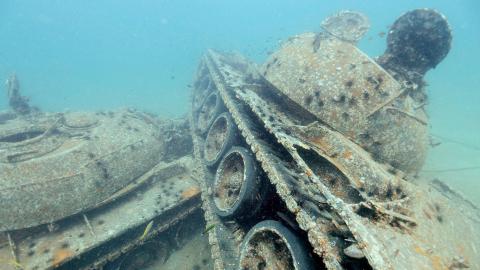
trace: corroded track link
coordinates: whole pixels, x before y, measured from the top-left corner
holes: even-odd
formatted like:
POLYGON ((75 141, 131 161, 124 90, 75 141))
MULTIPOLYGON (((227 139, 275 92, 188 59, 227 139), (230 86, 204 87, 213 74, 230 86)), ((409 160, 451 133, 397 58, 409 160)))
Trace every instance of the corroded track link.
POLYGON ((247 141, 290 211, 295 214, 300 227, 308 232, 309 240, 317 254, 323 257, 327 268, 340 268, 345 265, 345 255, 339 256, 338 246, 346 247, 345 239, 353 240, 374 269, 452 269, 464 267, 478 267, 478 253, 480 215, 477 208, 437 185, 413 184, 405 180, 403 174, 373 160, 369 154, 337 132, 318 121, 312 121, 311 115, 298 108, 259 75, 245 60, 209 52, 206 62, 212 72, 212 76, 223 99, 247 141), (285 156, 279 157, 259 139, 261 132, 269 132, 287 150, 294 162, 285 163, 285 156), (332 184, 332 175, 336 182, 341 184, 332 184), (336 244, 333 248, 326 240, 336 244), (318 169, 318 164, 327 165, 318 169), (458 236, 458 231, 463 231, 462 236, 458 236))
MULTIPOLYGON (((83 215, 76 215, 60 221, 56 230, 49 232, 45 226, 40 226, 28 232, 11 233, 16 245, 16 253, 19 265, 25 269, 33 269, 37 270, 52 269, 100 269, 103 264, 127 252, 177 223, 199 209, 201 204, 199 190, 197 184, 189 177, 192 158, 187 156, 169 163, 160 163, 130 185, 121 190, 100 207, 87 212, 83 215), (148 235, 143 239, 139 239, 147 225, 153 219, 153 225, 148 235), (114 241, 116 245, 108 245, 114 241)), ((2 239, 0 243, 0 270, 15 269, 15 265, 8 242, 2 239)))
MULTIPOLYGON (((339 261, 340 252, 333 239, 328 237, 328 232, 330 224, 331 213, 327 210, 321 210, 316 220, 310 213, 318 209, 311 209, 307 210, 300 201, 301 196, 308 197, 312 200, 317 197, 321 200, 325 199, 317 191, 316 194, 302 193, 303 189, 292 190, 291 185, 292 181, 301 184, 298 179, 305 178, 305 173, 299 167, 292 163, 292 159, 284 156, 278 149, 282 147, 273 141, 261 140, 264 134, 262 124, 253 120, 256 118, 248 111, 248 107, 233 96, 232 89, 227 89, 238 85, 229 85, 225 83, 223 75, 218 69, 227 66, 223 63, 220 63, 214 60, 215 53, 209 52, 204 59, 219 93, 237 125, 237 126, 266 173, 270 181, 275 187, 276 191, 280 197, 285 203, 289 211, 295 215, 300 228, 308 233, 309 240, 317 254, 322 257, 328 269, 343 269, 339 261), (301 192, 300 196, 292 196, 297 192, 301 192)), ((318 201, 319 205, 325 201, 318 201)), ((313 206, 309 202, 309 206, 313 206)))
MULTIPOLYGON (((240 243, 241 237, 237 240, 231 237, 234 233, 241 236, 245 234, 235 222, 225 223, 214 213, 213 206, 213 200, 210 199, 212 193, 209 184, 213 179, 214 175, 205 167, 202 155, 202 150, 204 146, 204 141, 195 131, 195 120, 197 115, 197 111, 195 107, 195 99, 198 99, 199 93, 194 93, 193 107, 190 121, 191 123, 191 131, 194 148, 194 158, 198 166, 193 171, 194 177, 197 178, 201 189, 202 207, 204 211, 204 215, 207 228, 210 226, 215 226, 208 233, 209 242, 211 249, 212 259, 214 263, 214 269, 218 270, 229 269, 236 269, 239 252, 238 247, 240 243)), ((210 77, 210 73, 206 65, 206 61, 201 61, 196 80, 197 82, 205 77, 210 77)))

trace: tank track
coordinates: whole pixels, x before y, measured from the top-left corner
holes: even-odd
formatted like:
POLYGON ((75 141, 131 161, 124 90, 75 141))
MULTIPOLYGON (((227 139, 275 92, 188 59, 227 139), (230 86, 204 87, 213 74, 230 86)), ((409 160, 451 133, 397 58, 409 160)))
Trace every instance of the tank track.
MULTIPOLYGON (((479 239, 480 214, 477 207, 435 183, 413 184, 400 172, 387 165, 376 163, 369 154, 341 134, 332 129, 277 90, 256 71, 256 67, 238 55, 226 55, 209 50, 201 61, 194 90, 194 103, 200 99, 199 80, 207 76, 232 116, 244 140, 256 157, 276 192, 307 236, 313 250, 323 261, 327 269, 342 269, 356 267, 379 269, 431 269, 436 267, 479 266, 477 244, 472 244, 473 238, 479 239), (354 256, 346 256, 346 248, 355 243, 354 256), (458 244, 463 251, 444 249, 450 246, 446 242, 458 244), (458 231, 468 232, 460 239, 456 235, 458 231), (445 220, 449 220, 450 226, 445 227, 445 220), (462 212, 456 209, 461 204, 462 212), (440 234, 444 239, 438 239, 440 234)), ((216 216, 212 209, 211 191, 206 183, 214 177, 202 163, 203 140, 192 127, 195 160, 200 164, 197 169, 198 176, 205 180, 201 183, 203 206, 207 224, 215 224, 214 229, 209 231, 209 237, 215 269, 235 269, 241 241, 246 232, 234 220, 226 224, 216 216)), ((191 119, 194 128, 197 111, 194 104, 191 119)))
MULTIPOLYGON (((213 207, 213 201, 210 199, 212 191, 207 187, 207 181, 211 181, 213 179, 213 175, 204 165, 202 154, 204 140, 195 132, 195 127, 196 111, 193 107, 190 119, 191 125, 191 130, 193 145, 193 151, 194 159, 198 165, 193 171, 193 173, 199 183, 201 190, 202 206, 204 213, 206 227, 211 226, 215 226, 208 232, 208 239, 211 249, 213 263, 214 269, 234 269, 236 265, 236 257, 238 257, 238 250, 234 250, 239 246, 241 239, 244 236, 245 232, 237 230, 237 234, 240 234, 240 240, 234 240, 228 237, 225 233, 233 230, 227 226, 229 224, 224 224, 214 212, 213 207)), ((195 80, 197 81, 205 75, 203 72, 210 74, 205 62, 202 62, 195 80)), ((239 228, 237 223, 232 223, 233 227, 239 228)))
MULTIPOLYGON (((322 248, 315 251, 320 253, 329 269, 343 269, 337 258, 339 252, 331 243, 325 233, 326 229, 324 225, 319 222, 318 227, 315 221, 300 205, 298 198, 294 196, 289 183, 298 181, 295 178, 303 174, 300 168, 292 168, 288 161, 281 157, 282 152, 276 150, 280 145, 274 141, 262 141, 259 137, 263 134, 267 134, 259 121, 252 121, 255 117, 246 105, 235 99, 225 86, 222 75, 217 69, 218 65, 211 57, 216 54, 212 51, 202 59, 210 72, 211 79, 214 83, 228 110, 231 114, 240 132, 262 166, 269 179, 275 187, 277 193, 285 203, 289 211, 295 214, 299 226, 308 233, 310 241, 322 248)), ((216 226, 217 230, 212 230, 209 236, 213 258, 215 262, 215 269, 233 269, 237 266, 235 261, 239 254, 238 246, 240 245, 241 238, 236 241, 229 241, 222 235, 221 231, 229 231, 228 227, 216 226), (225 258, 223 245, 236 246, 236 250, 225 258)), ((210 198, 211 192, 204 183, 202 189, 202 196, 207 223, 223 224, 213 211, 212 202, 210 198)), ((198 135, 194 133, 195 156, 196 160, 202 160, 200 149, 204 146, 202 140, 198 135)), ((202 166, 206 181, 214 177, 202 166)), ((301 194, 312 199, 322 195, 316 194, 301 194)), ((323 216, 330 216, 329 212, 323 212, 323 216)))

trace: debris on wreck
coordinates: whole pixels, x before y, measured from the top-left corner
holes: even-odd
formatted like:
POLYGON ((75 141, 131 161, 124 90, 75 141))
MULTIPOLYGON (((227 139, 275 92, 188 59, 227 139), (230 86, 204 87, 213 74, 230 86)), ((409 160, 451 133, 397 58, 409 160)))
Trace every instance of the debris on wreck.
POLYGON ((17 74, 13 74, 6 80, 5 84, 7 89, 7 94, 9 101, 9 105, 14 112, 21 115, 25 115, 30 113, 34 110, 29 104, 29 98, 21 95, 20 90, 20 83, 16 75, 17 74))

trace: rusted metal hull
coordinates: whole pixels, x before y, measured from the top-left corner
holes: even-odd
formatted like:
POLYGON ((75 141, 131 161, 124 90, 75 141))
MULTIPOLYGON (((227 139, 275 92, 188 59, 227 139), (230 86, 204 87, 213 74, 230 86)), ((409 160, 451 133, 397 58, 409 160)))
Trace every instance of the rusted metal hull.
POLYGON ((3 135, 1 140, 2 159, 0 165, 0 231, 8 231, 22 229, 56 221, 62 218, 93 208, 135 179, 139 177, 156 165, 161 159, 163 144, 156 130, 156 126, 142 118, 142 114, 137 112, 120 111, 102 114, 88 113, 73 113, 36 116, 22 121, 12 120, 2 126, 3 135), (25 138, 31 134, 32 138, 25 138))
MULTIPOLYGON (((478 208, 439 182, 429 183, 408 181, 403 173, 373 159, 371 155, 348 137, 322 122, 320 117, 306 110, 303 103, 292 100, 268 81, 246 60, 234 55, 226 55, 210 51, 204 57, 200 66, 204 70, 199 73, 209 77, 235 121, 240 133, 256 156, 279 198, 283 202, 307 237, 313 250, 329 269, 345 269, 353 266, 377 269, 453 269, 467 266, 473 269, 480 267, 478 252, 480 240, 480 212, 478 208), (357 258, 351 258, 353 245, 357 258)), ((210 232, 210 241, 216 269, 235 269, 238 256, 238 244, 242 239, 245 229, 234 222, 227 223, 219 219, 212 211, 212 202, 207 183, 212 176, 208 169, 199 166, 206 183, 202 183, 205 217, 208 223, 220 224, 210 232)), ((197 160, 202 160, 203 137, 193 133, 197 160)), ((191 118, 195 123, 195 110, 191 118)))
POLYGON ((9 119, 2 126, 0 134, 0 201, 1 205, 0 220, 2 235, 0 239, 0 269, 15 269, 19 267, 26 269, 100 269, 108 262, 126 253, 199 210, 200 205, 198 184, 190 177, 193 162, 189 154, 191 147, 187 126, 183 123, 160 121, 149 115, 131 110, 124 110, 110 113, 87 113, 41 114, 9 119), (149 222, 151 229, 144 230, 149 222), (175 144, 175 152, 170 148, 175 144))
MULTIPOLYGON (((170 163, 159 164, 143 176, 137 179, 137 183, 129 185, 114 195, 109 203, 80 215, 76 215, 58 222, 58 229, 52 232, 48 231, 46 227, 42 226, 10 234, 16 243, 16 253, 19 264, 26 269, 69 269, 73 269, 71 265, 79 266, 83 269, 99 269, 108 262, 113 260, 146 242, 151 238, 187 217, 198 210, 200 206, 199 189, 196 182, 190 178, 192 159, 188 156, 170 163), (153 220, 153 225, 148 234, 142 239, 146 224, 153 220), (110 245, 111 241, 115 241, 116 245, 110 245), (117 241, 120 237, 126 241, 117 241)), ((0 261, 3 269, 15 269, 10 247, 5 238, 0 243, 0 261)))
POLYGON ((428 142, 427 117, 423 106, 410 97, 408 88, 397 81, 381 67, 352 44, 324 34, 306 33, 291 38, 277 51, 271 55, 262 68, 262 74, 283 93, 320 119, 375 155, 376 159, 390 164, 405 172, 413 174, 417 173, 422 166, 426 157, 428 142))

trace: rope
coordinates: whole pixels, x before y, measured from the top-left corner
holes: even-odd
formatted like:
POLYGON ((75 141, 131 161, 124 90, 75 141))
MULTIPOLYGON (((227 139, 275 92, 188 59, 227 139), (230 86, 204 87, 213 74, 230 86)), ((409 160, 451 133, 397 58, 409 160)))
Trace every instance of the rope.
POLYGON ((453 139, 448 138, 443 136, 431 133, 431 136, 437 137, 437 138, 445 141, 448 142, 464 146, 465 147, 475 150, 480 151, 480 146, 472 144, 467 143, 453 139))
POLYGON ((421 170, 424 172, 446 172, 461 171, 476 170, 480 169, 480 166, 473 166, 469 167, 463 167, 457 168, 443 169, 425 170, 421 170))

